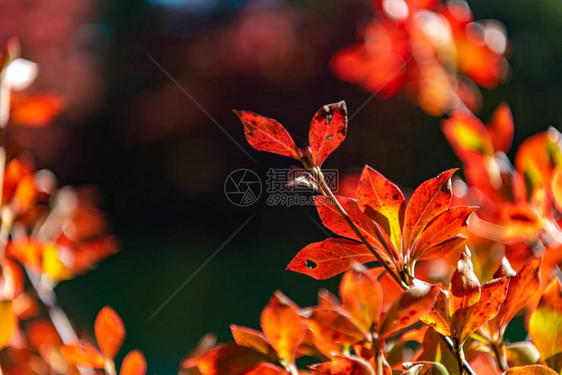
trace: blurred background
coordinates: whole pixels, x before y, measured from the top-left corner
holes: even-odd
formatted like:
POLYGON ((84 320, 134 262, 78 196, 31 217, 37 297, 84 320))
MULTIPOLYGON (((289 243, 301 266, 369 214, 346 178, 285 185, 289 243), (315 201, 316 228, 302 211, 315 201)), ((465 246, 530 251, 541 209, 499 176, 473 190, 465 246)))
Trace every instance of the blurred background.
MULTIPOLYGON (((258 327, 260 310, 277 288, 301 305, 312 304, 320 287, 336 291, 338 278, 323 282, 283 270, 296 252, 309 243, 326 238, 316 223, 314 207, 269 207, 264 199, 249 207, 236 207, 224 195, 224 180, 237 168, 249 168, 264 178, 269 167, 289 168, 290 160, 255 151, 246 144, 241 125, 230 110, 234 108, 251 110, 276 119, 290 129, 298 143, 304 146, 311 117, 321 105, 345 99, 351 114, 368 102, 351 120, 347 141, 324 165, 345 173, 359 171, 366 162, 407 190, 444 169, 461 166, 440 131, 440 118, 430 117, 400 94, 390 99, 370 98, 372 94, 334 77, 329 64, 332 54, 355 41, 358 27, 373 15, 367 0, 143 0, 96 1, 78 0, 5 0, 0 3, 0 43, 15 35, 21 40, 23 57, 39 63, 39 77, 33 88, 64 95, 67 108, 52 126, 40 129, 18 128, 13 133, 24 149, 31 150, 38 167, 52 169, 63 184, 97 186, 102 207, 121 243, 121 253, 101 263, 97 270, 56 287, 60 302, 79 327, 92 327, 95 314, 108 303, 123 317, 128 333, 124 349, 140 348, 146 354, 150 373, 175 373, 180 360, 207 331, 215 332, 221 341, 230 340, 229 323, 258 327)), ((511 105, 516 125, 515 145, 532 133, 562 124, 562 21, 562 1, 529 2, 524 0, 469 0, 476 19, 497 19, 505 24, 511 44, 511 74, 507 83, 493 90, 484 90, 481 117, 485 119, 502 100, 511 105)))

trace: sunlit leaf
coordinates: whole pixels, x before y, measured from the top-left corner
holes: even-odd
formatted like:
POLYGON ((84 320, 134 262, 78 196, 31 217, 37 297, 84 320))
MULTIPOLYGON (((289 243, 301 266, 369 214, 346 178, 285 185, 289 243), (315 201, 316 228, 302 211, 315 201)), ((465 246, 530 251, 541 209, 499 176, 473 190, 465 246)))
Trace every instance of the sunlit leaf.
POLYGON ((13 302, 10 300, 0 301, 0 348, 5 347, 8 343, 14 331, 16 324, 16 317, 14 313, 13 306, 13 302))
POLYGON ((125 329, 122 321, 118 314, 109 306, 105 306, 98 314, 95 321, 95 329, 96 341, 97 341, 102 353, 109 358, 114 359, 123 343, 125 336, 125 329))
POLYGON ((354 241, 342 239, 328 239, 323 241, 310 244, 301 250, 288 265, 286 269, 305 274, 317 279, 327 279, 345 271, 349 269, 352 262, 365 263, 376 260, 371 252, 362 244, 354 241))
POLYGON ((235 342, 240 346, 244 346, 257 351, 265 355, 271 355, 273 350, 271 346, 267 341, 261 332, 245 327, 234 325, 230 325, 231 332, 235 342))
POLYGON ((551 357, 558 353, 562 352, 562 286, 559 280, 555 279, 550 283, 540 301, 538 306, 531 316, 529 323, 529 333, 535 345, 541 354, 541 358, 546 359, 551 357))
POLYGON ((404 366, 405 370, 401 375, 449 375, 449 373, 445 367, 442 364, 433 362, 415 362, 411 363, 405 363, 404 366))
POLYGON ((558 211, 562 213, 562 166, 556 168, 553 174, 551 185, 551 189, 555 205, 558 211))
POLYGON ((269 363, 263 363, 246 372, 244 372, 244 375, 283 375, 288 373, 282 368, 273 364, 269 363))
POLYGON ((488 131, 493 145, 494 151, 501 151, 505 153, 509 151, 513 138, 514 130, 514 126, 512 114, 508 104, 502 102, 496 109, 487 125, 488 131))
MULTIPOLYGON (((459 310, 463 309, 463 313, 468 313, 467 308, 477 303, 480 299, 480 283, 475 274, 471 259, 470 252, 466 249, 465 253, 461 254, 461 257, 458 262, 457 269, 453 274, 450 286, 449 301, 449 310, 451 315, 455 314, 459 310)), ((468 317, 457 316, 460 320, 465 321, 468 317)))
POLYGON ((197 357, 185 359, 180 366, 185 369, 197 367, 201 375, 213 375, 236 374, 240 374, 250 370, 260 364, 268 360, 266 356, 251 349, 234 344, 226 344, 217 346, 207 351, 203 354, 197 357))
POLYGON ((474 154, 480 154, 489 156, 493 155, 493 145, 487 130, 483 123, 477 118, 471 114, 460 111, 454 111, 448 120, 444 120, 442 129, 447 139, 452 146, 458 157, 466 163, 470 161, 474 154))
POLYGON ((420 320, 421 317, 429 313, 434 305, 440 290, 439 286, 422 283, 412 287, 405 291, 402 295, 391 307, 384 315, 383 319, 380 326, 379 333, 383 338, 399 330, 407 327, 420 320))
POLYGON ((504 375, 557 375, 557 372, 547 367, 539 365, 529 365, 531 366, 514 367, 509 369, 502 374, 504 375))
POLYGON ((365 166, 361 176, 356 195, 359 208, 364 211, 368 208, 382 215, 388 219, 391 233, 390 236, 394 245, 397 249, 401 249, 401 221, 403 217, 405 205, 405 199, 400 189, 381 174, 369 166, 365 166))
POLYGON ((433 307, 429 313, 419 318, 427 325, 443 335, 448 336, 451 334, 449 305, 448 296, 447 292, 440 290, 433 307))
POLYGON ((324 106, 316 112, 310 125, 309 142, 311 148, 313 161, 314 165, 321 166, 324 161, 344 140, 347 132, 347 110, 344 101, 338 103, 330 104, 324 106))
MULTIPOLYGON (((447 209, 430 221, 417 241, 413 253, 413 258, 424 258, 423 253, 429 250, 433 247, 441 244, 463 234, 468 225, 469 216, 477 209, 474 207, 466 207, 462 206, 447 209)), ((454 248, 458 245, 456 239, 454 248)))
POLYGON ((383 292, 377 280, 368 273, 360 266, 356 266, 344 274, 340 283, 340 295, 342 299, 342 306, 355 322, 364 330, 368 332, 373 327, 378 327, 380 315, 383 305, 383 292))
POLYGON ((406 248, 410 248, 426 226, 433 218, 448 208, 452 198, 451 176, 455 173, 456 169, 451 169, 440 174, 440 175, 425 182, 418 187, 413 194, 406 208, 404 224, 404 231, 403 231, 406 248))
POLYGON ((365 333, 346 315, 341 312, 335 310, 321 309, 314 309, 311 314, 306 320, 306 324, 315 336, 319 337, 322 341, 331 342, 340 345, 353 345, 364 340, 365 338, 365 333))
POLYGON ((104 368, 104 360, 102 354, 91 344, 84 342, 75 341, 70 343, 66 344, 61 347, 61 351, 67 361, 76 366, 95 368, 104 368))
POLYGON ((280 292, 276 292, 262 312, 260 320, 262 329, 265 337, 277 353, 279 357, 289 363, 293 363, 297 349, 304 338, 306 329, 301 317, 298 313, 298 309, 296 305, 284 295, 280 292))
POLYGON ((235 110, 234 112, 239 118, 243 124, 246 138, 252 147, 260 151, 264 151, 299 159, 299 151, 294 141, 286 129, 281 124, 274 120, 249 111, 239 111, 235 110))
POLYGON ((147 370, 147 365, 146 360, 144 356, 141 352, 137 350, 133 350, 128 353, 123 360, 120 370, 119 375, 145 375, 147 370))
POLYGON ((313 375, 375 375, 375 373, 369 362, 359 357, 353 356, 346 357, 340 356, 335 356, 331 362, 322 363, 310 366, 309 367, 313 375))

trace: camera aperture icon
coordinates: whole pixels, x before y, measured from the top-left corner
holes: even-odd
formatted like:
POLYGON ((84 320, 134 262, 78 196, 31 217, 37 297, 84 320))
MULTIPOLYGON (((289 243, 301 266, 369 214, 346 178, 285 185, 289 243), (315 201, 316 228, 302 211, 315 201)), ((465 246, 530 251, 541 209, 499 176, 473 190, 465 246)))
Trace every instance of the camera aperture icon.
POLYGON ((237 169, 229 174, 225 180, 224 189, 227 199, 233 204, 240 207, 245 207, 250 206, 257 202, 261 195, 262 191, 262 183, 258 175, 254 171, 247 169, 237 169))

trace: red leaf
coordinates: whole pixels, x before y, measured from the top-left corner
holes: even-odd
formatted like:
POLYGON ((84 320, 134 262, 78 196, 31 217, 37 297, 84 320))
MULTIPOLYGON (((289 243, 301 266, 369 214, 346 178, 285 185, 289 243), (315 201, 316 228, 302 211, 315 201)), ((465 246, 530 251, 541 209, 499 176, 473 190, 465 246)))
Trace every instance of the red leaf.
POLYGON ((76 340, 61 347, 61 351, 66 360, 73 365, 78 366, 94 368, 104 368, 104 360, 102 354, 91 344, 84 342, 80 342, 76 340))
POLYGON ((412 257, 414 259, 422 257, 424 251, 428 250, 432 247, 452 239, 462 233, 468 225, 468 218, 476 209, 476 207, 455 207, 447 209, 430 221, 416 242, 412 257))
POLYGON ((460 246, 466 241, 466 236, 460 235, 452 238, 436 245, 422 252, 419 256, 419 260, 423 260, 439 258, 443 257, 447 255, 456 249, 460 246))
POLYGON ((387 336, 399 330, 409 326, 420 320, 421 317, 429 313, 434 305, 440 290, 440 286, 425 284, 426 283, 412 287, 404 292, 401 296, 384 315, 379 331, 381 337, 387 336))
POLYGON ((310 125, 309 141, 312 152, 313 162, 315 166, 321 166, 324 161, 344 140, 347 132, 347 111, 345 102, 342 102, 326 105, 317 111, 310 125))
POLYGON ((357 265, 345 273, 340 283, 340 295, 342 299, 342 307, 361 328, 368 332, 372 326, 377 327, 379 322, 380 315, 383 304, 383 291, 377 280, 368 273, 363 267, 357 265))
POLYGON ((114 310, 110 306, 105 306, 98 314, 95 321, 95 336, 102 353, 109 358, 114 359, 122 345, 125 335, 125 329, 122 320, 114 310))
POLYGON ((462 254, 458 262, 457 269, 453 274, 450 285, 449 304, 449 310, 451 315, 456 313, 458 310, 465 309, 477 303, 480 299, 480 283, 474 272, 470 251, 467 248, 465 253, 462 254))
POLYGON ((371 253, 365 246, 357 242, 343 239, 328 239, 323 241, 310 244, 301 250, 293 259, 285 269, 305 274, 319 280, 327 279, 332 277, 349 269, 351 262, 366 263, 376 260, 371 253))
POLYGON ((352 356, 342 357, 344 356, 335 356, 331 362, 322 363, 310 366, 309 367, 313 375, 376 375, 371 365, 363 358, 352 356))
MULTIPOLYGON (((542 258, 537 258, 526 265, 514 276, 510 277, 508 291, 505 299, 496 317, 490 322, 490 326, 499 332, 492 332, 503 334, 508 324, 521 308, 526 305, 535 293, 539 290, 541 283, 541 270, 542 258)), ((496 277, 501 275, 495 275, 496 277)))
POLYGON ((404 234, 404 238, 406 249, 410 249, 416 240, 429 222, 436 216, 447 209, 452 199, 451 177, 456 171, 456 169, 451 169, 442 173, 438 176, 422 183, 414 192, 407 206, 405 214, 404 234))
POLYGON ((326 309, 314 309, 310 317, 306 321, 307 326, 312 332, 314 336, 325 342, 328 342, 340 345, 353 345, 364 340, 365 338, 365 333, 346 315, 339 311, 326 309))
MULTIPOLYGON (((383 251, 384 247, 379 241, 376 228, 378 227, 380 233, 385 236, 385 240, 393 252, 392 257, 397 260, 398 256, 391 241, 387 238, 386 233, 374 220, 359 209, 356 200, 349 198, 340 196, 336 196, 336 198, 349 217, 361 233, 378 252, 383 259, 391 261, 387 252, 383 251)), ((331 201, 322 196, 316 196, 315 201, 319 215, 324 225, 334 233, 341 236, 361 241, 347 222, 341 215, 331 201)))
POLYGON ((493 145, 487 130, 483 123, 473 115, 462 111, 453 111, 449 119, 444 121, 442 129, 444 134, 459 158, 466 163, 470 162, 471 158, 476 155, 482 155, 493 156, 493 145))
POLYGON ((451 327, 448 296, 443 290, 440 290, 433 307, 430 312, 426 315, 421 317, 421 321, 422 321, 428 326, 432 328, 443 335, 448 336, 451 334, 451 327))
POLYGON ((289 364, 294 363, 296 351, 298 347, 304 338, 306 329, 300 316, 296 305, 284 295, 280 292, 276 292, 262 312, 260 320, 262 329, 265 337, 278 354, 279 358, 283 359, 289 364))
POLYGON ((299 151, 293 139, 284 127, 274 119, 268 118, 252 112, 234 110, 234 112, 239 118, 243 124, 246 138, 252 147, 259 150, 299 159, 299 151))
POLYGON ((181 368, 188 369, 196 366, 202 375, 212 375, 239 374, 252 369, 261 363, 269 360, 264 355, 248 348, 234 344, 218 345, 197 358, 189 358, 181 363, 181 368))
POLYGON ((494 151, 500 151, 507 153, 512 144, 514 131, 514 126, 512 114, 509 106, 505 103, 501 103, 494 112, 488 124, 488 131, 493 145, 494 151))
POLYGON ((288 373, 285 370, 280 367, 270 363, 262 363, 252 369, 248 371, 243 373, 243 375, 283 375, 288 373))
POLYGON ((389 181, 380 173, 366 165, 361 176, 357 192, 357 202, 359 207, 363 212, 368 207, 374 211, 382 215, 388 219, 390 230, 390 236, 394 245, 397 249, 401 249, 401 221, 403 218, 405 202, 404 196, 400 190, 396 185, 389 181))
POLYGON ((143 354, 138 350, 133 350, 128 353, 123 360, 120 370, 120 375, 145 375, 147 370, 147 365, 146 360, 143 354))

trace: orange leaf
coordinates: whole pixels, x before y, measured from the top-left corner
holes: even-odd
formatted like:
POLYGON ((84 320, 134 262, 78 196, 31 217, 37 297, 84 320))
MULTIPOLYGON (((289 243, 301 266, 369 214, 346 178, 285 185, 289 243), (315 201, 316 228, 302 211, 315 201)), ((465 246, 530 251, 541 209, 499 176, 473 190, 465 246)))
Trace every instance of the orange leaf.
POLYGON ((76 340, 76 341, 66 344, 61 347, 61 351, 66 360, 73 365, 78 366, 94 368, 104 368, 104 360, 102 354, 92 345, 86 342, 80 342, 76 340))
POLYGON ((557 167, 554 172, 551 183, 551 189, 553 197, 554 202, 556 207, 559 212, 562 212, 562 167, 557 167))
POLYGON ((340 283, 340 295, 342 299, 342 307, 361 328, 368 332, 372 326, 377 327, 379 322, 380 315, 383 304, 383 292, 377 280, 370 275, 363 267, 357 265, 344 274, 340 283))
POLYGON ((283 359, 289 364, 294 363, 296 351, 298 347, 304 338, 306 330, 301 318, 298 313, 298 307, 278 290, 270 300, 269 304, 265 307, 261 314, 261 326, 265 337, 278 354, 279 358, 283 359))
POLYGON ((371 253, 363 244, 354 241, 342 239, 328 239, 323 241, 310 244, 301 250, 293 259, 289 264, 286 269, 305 274, 314 278, 321 280, 330 278, 349 269, 352 262, 366 263, 376 260, 371 253))
POLYGON ((376 375, 371 365, 363 358, 352 356, 342 357, 344 356, 335 356, 331 362, 322 363, 310 366, 309 367, 313 375, 376 375))
POLYGON ((425 227, 434 217, 447 209, 452 199, 451 176, 455 173, 456 169, 452 169, 442 173, 438 176, 422 183, 414 192, 407 206, 405 214, 404 237, 406 248, 410 249, 425 227))
MULTIPOLYGON (((460 310, 467 312, 467 308, 477 303, 480 299, 480 283, 474 272, 470 251, 469 251, 467 247, 465 253, 461 254, 461 257, 458 262, 457 269, 453 274, 450 285, 449 302, 449 309, 451 316, 460 310)), ((465 320, 464 316, 461 320, 465 320)))
POLYGON ((455 329, 454 335, 460 342, 464 342, 469 336, 488 321, 496 316, 506 296, 508 288, 509 278, 503 277, 501 278, 492 280, 482 285, 479 302, 469 307, 459 310, 454 314, 452 319, 454 323, 455 329))
POLYGON ((384 315, 379 331, 380 336, 384 337, 409 326, 420 320, 421 317, 429 313, 434 305, 440 290, 439 286, 424 283, 412 287, 404 292, 401 296, 384 315))
MULTIPOLYGON (((384 248, 377 235, 377 227, 392 251, 392 257, 398 258, 396 250, 386 235, 386 231, 381 228, 379 224, 366 214, 361 211, 355 199, 340 196, 336 196, 336 198, 351 220, 362 234, 384 259, 390 260, 389 255, 383 250, 384 248)), ((353 239, 360 241, 360 239, 346 221, 337 210, 333 203, 322 196, 316 196, 315 201, 319 215, 324 225, 333 232, 341 236, 353 239)))
POLYGON ((119 375, 145 375, 147 370, 147 365, 146 360, 143 354, 138 350, 133 350, 128 353, 123 360, 120 370, 119 375))
POLYGON ((465 235, 459 235, 431 247, 426 250, 422 251, 419 255, 419 260, 426 260, 430 259, 441 258, 447 255, 456 249, 460 246, 465 243, 466 239, 465 235))
POLYGON ((14 125, 41 127, 49 124, 53 119, 57 115, 61 112, 63 105, 63 98, 49 94, 36 94, 32 95, 14 92, 12 91, 10 109, 10 122, 14 125))
POLYGON ((529 333, 535 345, 541 354, 541 359, 547 359, 562 351, 562 284, 558 279, 554 279, 549 285, 541 299, 538 306, 531 316, 529 323, 529 333))
POLYGON ((13 304, 12 300, 5 300, 0 302, 0 349, 6 346, 10 340, 16 328, 16 317, 14 313, 13 304))
POLYGON ((529 366, 513 367, 504 372, 503 375, 558 375, 557 372, 547 367, 540 365, 527 365, 529 366))
POLYGON ((238 345, 247 347, 254 350, 266 355, 272 355, 273 349, 267 341, 261 332, 245 327, 234 325, 230 326, 234 340, 238 345))
POLYGON ((390 231, 390 236, 394 245, 397 249, 401 249, 401 222, 403 219, 405 204, 405 200, 401 191, 396 185, 389 181, 380 173, 366 165, 361 176, 357 192, 357 202, 360 209, 365 212, 367 207, 372 210, 386 217, 389 223, 390 231))
POLYGON ((448 120, 444 120, 442 129, 443 133, 453 148, 458 157, 465 163, 469 162, 474 155, 483 155, 492 156, 494 151, 492 141, 484 124, 477 118, 471 114, 460 111, 454 111, 448 120))
POLYGON ((476 207, 455 207, 447 209, 430 221, 417 241, 414 249, 412 258, 414 259, 423 257, 423 253, 431 248, 462 234, 468 225, 468 220, 470 216, 476 209, 476 207))
POLYGON ((503 334, 508 324, 515 315, 522 307, 526 305, 540 287, 541 283, 541 270, 542 258, 537 258, 526 265, 514 276, 510 277, 508 291, 505 299, 496 317, 490 323, 490 327, 498 331, 493 333, 503 334))
POLYGON ((217 346, 209 350, 199 357, 185 359, 181 364, 182 369, 188 369, 193 367, 197 367, 201 375, 213 375, 236 374, 240 374, 250 370, 263 362, 267 362, 267 357, 260 353, 248 348, 234 344, 226 344, 217 346))
POLYGON ((501 151, 505 153, 508 152, 513 140, 514 126, 512 114, 508 104, 504 103, 501 103, 494 112, 487 126, 490 137, 493 145, 494 151, 501 151))
POLYGON ((365 338, 365 333, 345 314, 336 310, 322 309, 313 309, 311 316, 305 320, 308 327, 312 332, 314 336, 319 338, 321 341, 328 342, 340 345, 353 345, 364 340, 365 338))
POLYGON ((234 110, 234 112, 239 118, 244 126, 244 130, 247 141, 257 150, 264 151, 299 159, 299 151, 294 141, 286 129, 274 119, 268 118, 252 112, 234 110))
POLYGON ((436 331, 446 336, 450 336, 451 332, 451 327, 448 296, 444 290, 440 290, 433 307, 430 312, 426 315, 421 317, 420 320, 424 322, 427 326, 432 327, 436 331))
POLYGON ((282 368, 273 364, 269 363, 262 363, 252 369, 248 371, 243 373, 243 375, 283 375, 288 373, 282 368))
POLYGON ((326 105, 316 112, 310 125, 309 142, 311 149, 314 166, 321 166, 325 159, 344 141, 347 131, 347 111, 345 102, 341 102, 326 105))
POLYGON ((122 345, 125 335, 125 329, 122 321, 118 314, 109 306, 105 306, 98 314, 95 321, 95 336, 102 353, 109 358, 114 359, 122 345))

